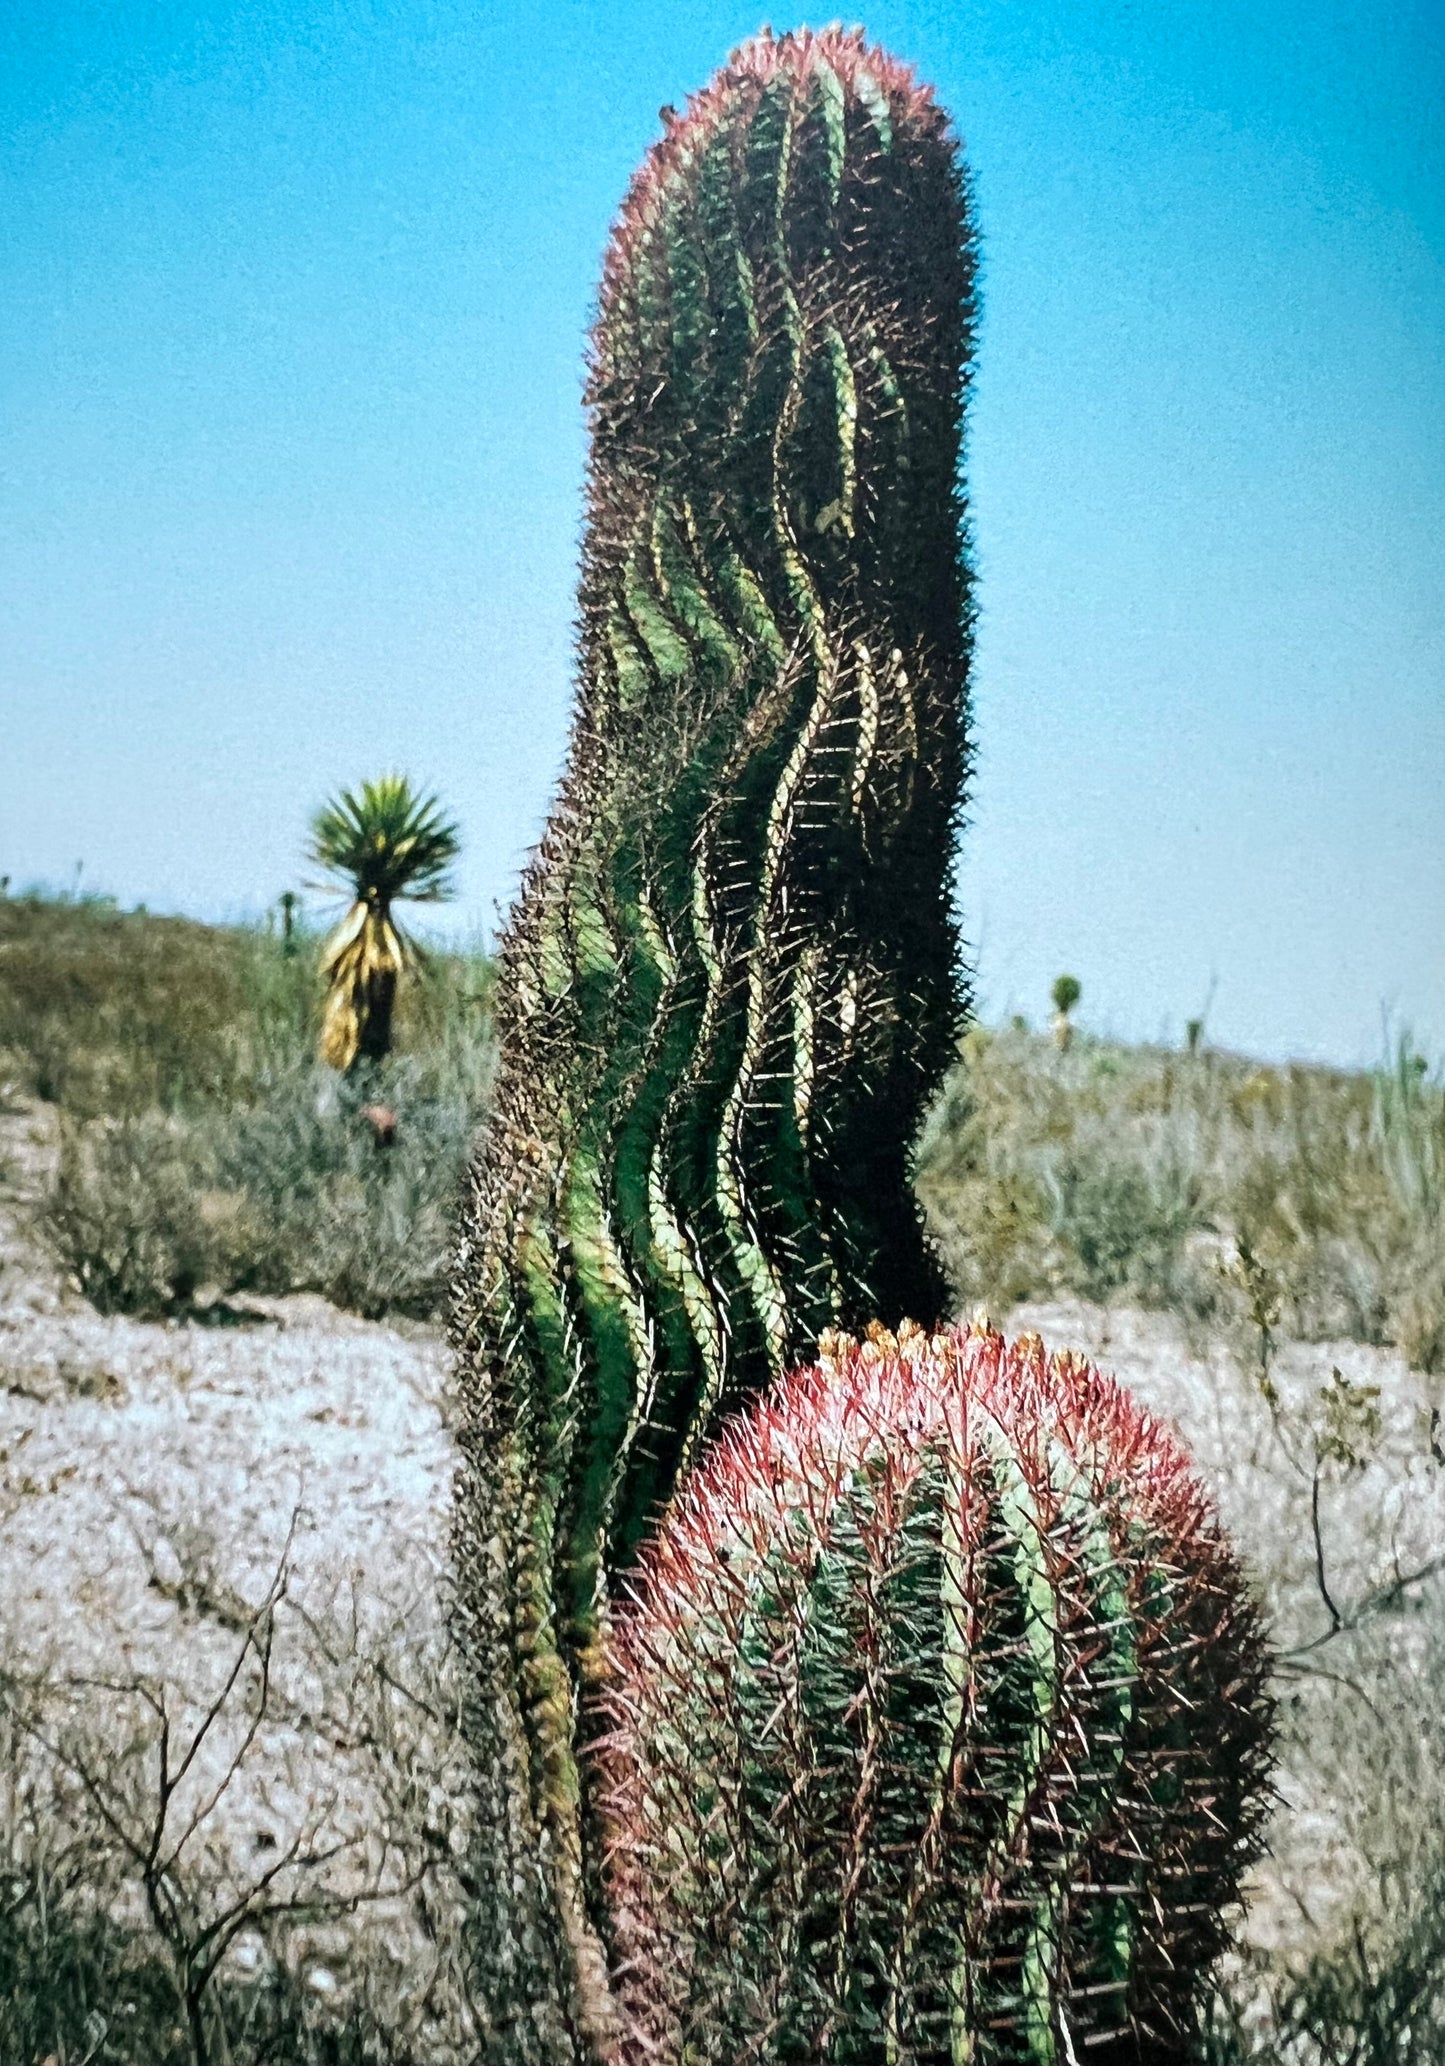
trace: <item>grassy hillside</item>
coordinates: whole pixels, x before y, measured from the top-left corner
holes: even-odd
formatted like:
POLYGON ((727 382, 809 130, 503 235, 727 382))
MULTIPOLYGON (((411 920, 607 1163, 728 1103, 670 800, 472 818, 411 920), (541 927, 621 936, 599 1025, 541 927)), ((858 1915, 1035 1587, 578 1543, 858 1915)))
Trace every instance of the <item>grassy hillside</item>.
POLYGON ((59 1130, 58 1163, 37 1211, 37 1228, 74 1283, 99 1309, 155 1317, 211 1306, 240 1293, 312 1290, 363 1314, 436 1315, 441 1303, 451 1204, 491 1076, 490 966, 481 955, 436 954, 402 1002, 394 1057, 344 1082, 315 1060, 320 1007, 316 940, 118 911, 104 902, 0 901, 0 1089, 53 1106, 59 1130), (396 1111, 395 1140, 383 1146, 362 1112, 371 1103, 396 1111))

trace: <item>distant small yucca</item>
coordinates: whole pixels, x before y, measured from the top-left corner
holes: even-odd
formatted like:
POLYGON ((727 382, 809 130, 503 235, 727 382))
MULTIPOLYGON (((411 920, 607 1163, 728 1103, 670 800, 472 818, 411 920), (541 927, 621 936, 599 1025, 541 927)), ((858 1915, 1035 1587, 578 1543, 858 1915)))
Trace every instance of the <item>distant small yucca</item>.
POLYGON ((344 791, 315 815, 309 858, 350 888, 355 900, 321 951, 326 994, 320 1041, 321 1060, 338 1070, 349 1071, 360 1061, 380 1061, 390 1052, 397 985, 419 950, 392 917, 396 901, 442 901, 453 893, 448 871, 460 848, 456 826, 443 820, 437 798, 419 796, 404 776, 392 775, 362 784, 359 793, 344 791))
POLYGON ((1012 2062, 1176 2060, 1200 1982, 1223 1942, 1220 1914, 1258 1850, 1270 1716, 1258 1619, 1199 1485, 1175 1439, 1086 1361, 984 1331, 905 1328, 858 1343, 842 1336, 722 1438, 684 1487, 618 1621, 601 1764, 611 1843, 608 1871, 632 2059, 686 2061, 1012 2062))

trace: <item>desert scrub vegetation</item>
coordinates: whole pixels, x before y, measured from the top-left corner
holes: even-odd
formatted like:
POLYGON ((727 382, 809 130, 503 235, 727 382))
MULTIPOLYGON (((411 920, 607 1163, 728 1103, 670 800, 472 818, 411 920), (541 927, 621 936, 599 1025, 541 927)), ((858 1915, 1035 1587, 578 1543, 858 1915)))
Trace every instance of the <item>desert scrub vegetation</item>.
POLYGON ((452 1652, 440 1629, 419 1635, 403 1605, 342 1591, 319 1609, 291 1600, 284 1559, 263 1598, 227 1617, 228 1643, 195 1646, 164 1675, 123 1668, 104 1678, 0 1655, 0 2058, 9 2066, 462 2066, 478 2034, 460 1946, 467 1795, 452 1652))
POLYGON ((1330 1942, 1298 1960, 1256 1951, 1236 1956, 1207 2010, 1200 2055, 1204 2066, 1436 2066, 1445 2055, 1445 1806, 1442 1802, 1440 1700, 1445 1690, 1438 1622, 1414 1664, 1405 1668, 1379 1644, 1354 1659, 1365 1683, 1324 1685, 1309 1706, 1310 1753, 1333 1779, 1356 1844, 1370 1847, 1375 1869, 1351 1888, 1346 1915, 1330 1942), (1360 1785, 1361 1738, 1370 1730, 1373 1784, 1360 1785))
POLYGON ((100 1309, 156 1318, 212 1306, 236 1294, 314 1291, 360 1314, 433 1316, 441 1306, 452 1202, 491 1078, 490 964, 477 953, 433 954, 397 1002, 395 1052, 339 1078, 314 1060, 322 1001, 313 939, 120 912, 108 904, 28 898, 0 903, 0 1083, 55 1109, 55 1168, 32 1207, 33 1226, 73 1284, 100 1309))
POLYGON ((1373 1073, 1262 1064, 1216 1051, 1127 1048, 1079 1035, 1057 1044, 1017 1026, 995 1030, 975 1025, 919 1142, 918 1187, 959 1297, 1005 1312, 1018 1301, 1067 1295, 1172 1308, 1195 1322, 1232 1325, 1266 1367, 1277 1336, 1396 1344, 1413 1367, 1432 1374, 1445 1367, 1445 1085, 1404 1035, 1373 1073))
POLYGON ((1290 2066, 1424 2066, 1445 2056, 1445 1727, 1445 1600, 1440 1447, 1430 1411, 1431 1382, 1409 1396, 1346 1379, 1336 1365, 1326 1383, 1256 1389, 1269 1427, 1248 1461, 1236 1464, 1240 1493, 1262 1516, 1254 1554, 1280 1636, 1276 1681, 1281 1693, 1281 1805, 1274 1872, 1307 1925, 1298 1942, 1259 1947, 1238 1962, 1214 2006, 1215 2057, 1290 2066))
MULTIPOLYGON (((397 999, 396 1052, 341 1079, 314 1062, 322 1005, 314 935, 207 926, 81 900, 28 897, 0 901, 0 1091, 38 1099, 57 1115, 57 1165, 35 1210, 38 1229, 69 1277, 99 1309, 157 1318, 238 1294, 312 1290, 365 1315, 438 1313, 453 1199, 492 1082, 492 965, 480 954, 433 954, 397 999), (400 1115, 393 1143, 384 1149, 362 1112, 379 1106, 400 1115)), ((917 1149, 917 1185, 959 1302, 1003 1313, 1019 1301, 1064 1296, 1172 1308, 1195 1325, 1228 1325, 1256 1359, 1284 1337, 1395 1343, 1420 1371, 1445 1370, 1445 1085, 1405 1036, 1374 1072, 1267 1066, 1219 1051, 1124 1047, 1075 1033, 1066 1044, 1015 1026, 972 1027, 917 1149)))

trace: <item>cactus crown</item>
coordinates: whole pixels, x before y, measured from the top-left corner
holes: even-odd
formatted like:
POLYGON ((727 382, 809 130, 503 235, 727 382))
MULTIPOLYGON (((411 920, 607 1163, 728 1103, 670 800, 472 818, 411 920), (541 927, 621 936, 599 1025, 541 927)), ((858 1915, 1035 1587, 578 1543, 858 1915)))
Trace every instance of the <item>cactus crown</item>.
POLYGON ((1240 1577, 1177 1443, 1087 1363, 985 1332, 840 1340, 723 1436, 685 1485, 616 1629, 605 1762, 616 1926, 636 2058, 956 2062, 1059 2066, 1071 2058, 1178 2058, 1197 1986, 1221 1944, 1220 1912, 1259 1846, 1259 1775, 1269 1734, 1261 1637, 1240 1577))

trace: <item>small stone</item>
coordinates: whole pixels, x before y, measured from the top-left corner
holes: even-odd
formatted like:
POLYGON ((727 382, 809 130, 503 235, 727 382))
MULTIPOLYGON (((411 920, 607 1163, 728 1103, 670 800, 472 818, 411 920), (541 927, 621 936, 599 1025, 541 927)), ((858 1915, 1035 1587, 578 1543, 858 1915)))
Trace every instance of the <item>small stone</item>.
POLYGON ((184 1571, 175 1547, 168 1538, 162 1536, 157 1538, 151 1553, 152 1570, 155 1584, 165 1593, 173 1593, 181 1588, 184 1580, 184 1571))

